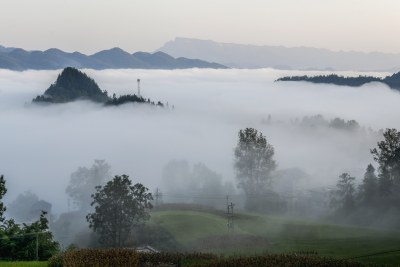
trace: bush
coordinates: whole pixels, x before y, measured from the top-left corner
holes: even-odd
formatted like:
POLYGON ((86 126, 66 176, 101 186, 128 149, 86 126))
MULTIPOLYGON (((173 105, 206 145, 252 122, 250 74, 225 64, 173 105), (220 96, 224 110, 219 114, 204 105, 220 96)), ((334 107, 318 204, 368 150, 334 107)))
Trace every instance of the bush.
POLYGON ((60 253, 53 255, 48 261, 48 267, 63 267, 63 254, 61 253, 60 253))
POLYGON ((62 259, 63 267, 88 267, 92 266, 111 267, 134 267, 138 266, 139 260, 139 254, 135 250, 129 249, 80 249, 78 250, 74 250, 68 251, 64 253, 62 259))

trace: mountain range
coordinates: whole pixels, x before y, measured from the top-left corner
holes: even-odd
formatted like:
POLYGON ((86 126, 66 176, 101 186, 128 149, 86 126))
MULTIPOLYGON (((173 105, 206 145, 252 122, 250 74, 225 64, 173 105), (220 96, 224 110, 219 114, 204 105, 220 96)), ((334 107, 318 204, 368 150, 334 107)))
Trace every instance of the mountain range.
POLYGON ((43 51, 29 51, 19 48, 7 48, 0 45, 0 68, 20 71, 29 69, 40 70, 62 69, 66 67, 101 69, 120 69, 124 68, 139 69, 175 69, 198 68, 214 68, 219 69, 228 67, 215 63, 211 63, 201 60, 181 57, 175 58, 163 52, 148 53, 144 52, 138 52, 131 54, 119 48, 114 48, 107 50, 101 51, 92 55, 87 55, 77 52, 70 53, 54 48, 43 51))
POLYGON ((200 58, 200 59, 219 63, 232 68, 267 68, 305 70, 332 70, 377 71, 399 72, 400 68, 400 54, 379 53, 379 52, 368 53, 351 51, 347 52, 307 47, 260 46, 228 43, 219 43, 214 41, 185 38, 178 38, 168 42, 156 51, 162 51, 176 57, 200 58))

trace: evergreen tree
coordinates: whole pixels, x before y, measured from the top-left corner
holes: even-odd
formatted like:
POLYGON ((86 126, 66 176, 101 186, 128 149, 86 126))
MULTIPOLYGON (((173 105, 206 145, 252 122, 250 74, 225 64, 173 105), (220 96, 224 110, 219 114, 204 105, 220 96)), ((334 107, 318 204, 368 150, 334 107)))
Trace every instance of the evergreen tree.
POLYGON ((377 147, 371 150, 372 155, 374 156, 374 160, 378 162, 379 166, 379 191, 381 196, 387 196, 400 193, 400 133, 395 129, 387 129, 383 134, 384 140, 377 143, 377 147))
POLYGON ((362 204, 368 206, 372 206, 376 200, 378 192, 378 179, 376 175, 375 174, 375 168, 371 165, 373 164, 369 164, 364 175, 364 178, 361 185, 359 189, 360 189, 359 193, 361 200, 362 204))
POLYGON ((336 186, 338 188, 333 193, 333 197, 331 200, 331 205, 336 208, 339 212, 347 215, 355 209, 355 184, 354 186, 355 177, 350 176, 348 173, 344 173, 339 176, 339 179, 336 186))

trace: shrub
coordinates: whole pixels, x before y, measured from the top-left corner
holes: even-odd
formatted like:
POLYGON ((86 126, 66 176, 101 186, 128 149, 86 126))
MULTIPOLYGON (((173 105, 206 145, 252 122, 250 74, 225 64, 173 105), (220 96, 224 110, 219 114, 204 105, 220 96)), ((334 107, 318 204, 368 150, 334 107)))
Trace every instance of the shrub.
POLYGON ((114 267, 116 266, 121 267, 134 267, 138 266, 139 260, 139 254, 135 250, 129 249, 81 249, 75 250, 68 251, 63 254, 63 267, 91 267, 89 266, 114 267))
POLYGON ((63 267, 63 253, 59 253, 54 255, 48 260, 48 267, 63 267))

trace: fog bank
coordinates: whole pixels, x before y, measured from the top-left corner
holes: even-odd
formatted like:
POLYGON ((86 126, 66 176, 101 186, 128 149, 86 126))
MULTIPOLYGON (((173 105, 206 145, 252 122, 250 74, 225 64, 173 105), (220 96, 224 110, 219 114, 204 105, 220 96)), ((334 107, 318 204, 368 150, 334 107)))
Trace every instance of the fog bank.
MULTIPOLYGON (((90 76, 95 79, 101 89, 116 94, 136 93, 136 78, 142 79, 142 96, 176 106, 174 110, 167 110, 138 105, 127 105, 107 108, 86 101, 48 106, 36 106, 30 104, 31 99, 45 90, 56 78, 60 71, 36 71, 14 72, 0 69, 0 172, 6 176, 8 190, 6 200, 10 201, 20 193, 30 190, 53 204, 56 214, 67 209, 65 190, 71 174, 80 166, 90 166, 94 159, 105 159, 112 167, 111 174, 128 174, 135 181, 141 182, 151 189, 160 186, 163 166, 173 159, 184 159, 192 163, 202 162, 226 181, 233 181, 233 149, 236 144, 238 130, 245 127, 254 127, 261 131, 275 148, 278 169, 300 168, 313 178, 310 186, 333 185, 341 172, 348 171, 360 179, 368 163, 374 162, 368 150, 375 145, 379 135, 367 131, 348 132, 326 127, 302 127, 294 120, 319 114, 328 120, 338 117, 348 120, 354 119, 362 126, 376 130, 383 128, 399 128, 400 94, 379 83, 373 83, 357 88, 299 83, 274 82, 278 77, 305 73, 266 69, 252 70, 230 70, 193 69, 189 70, 107 70, 101 71, 83 70, 90 76)), ((386 77, 387 73, 367 73, 386 77)), ((307 72, 310 76, 322 72, 307 72)), ((343 75, 359 75, 347 72, 343 75)))

